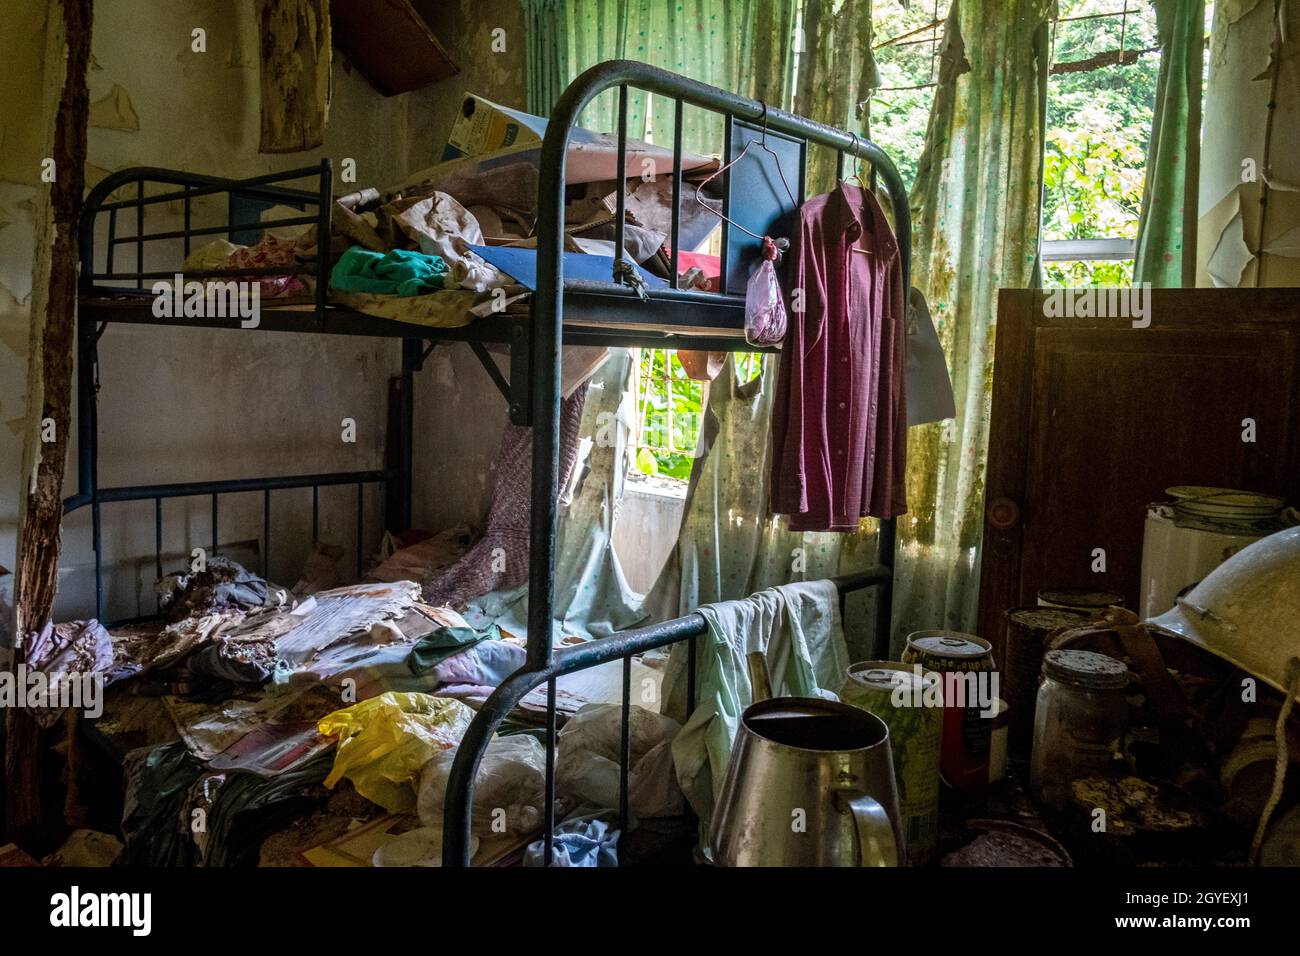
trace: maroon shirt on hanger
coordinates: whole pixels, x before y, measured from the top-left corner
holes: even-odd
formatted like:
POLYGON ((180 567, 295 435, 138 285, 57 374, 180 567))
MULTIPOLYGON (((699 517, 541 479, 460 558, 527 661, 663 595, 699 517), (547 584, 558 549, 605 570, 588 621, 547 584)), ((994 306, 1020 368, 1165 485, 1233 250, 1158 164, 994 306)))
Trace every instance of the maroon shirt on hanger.
POLYGON ((905 337, 901 259, 894 235, 876 198, 862 188, 841 183, 833 192, 810 199, 800 210, 791 243, 786 279, 787 305, 790 322, 783 346, 773 411, 771 479, 771 510, 788 516, 791 531, 856 531, 861 516, 893 517, 905 512, 906 416, 904 385, 905 337), (795 311, 799 289, 803 290, 803 314, 795 311))

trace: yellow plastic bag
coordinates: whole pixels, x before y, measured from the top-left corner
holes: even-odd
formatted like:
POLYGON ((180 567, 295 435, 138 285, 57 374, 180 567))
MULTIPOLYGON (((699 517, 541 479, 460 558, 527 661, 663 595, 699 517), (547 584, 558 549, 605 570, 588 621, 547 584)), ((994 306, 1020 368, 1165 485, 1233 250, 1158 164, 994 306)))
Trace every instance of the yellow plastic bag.
POLYGON ((459 701, 420 693, 389 692, 329 714, 317 723, 321 735, 339 738, 333 767, 324 784, 331 789, 344 777, 349 778, 360 794, 391 812, 410 812, 416 808, 416 788, 422 768, 437 753, 455 747, 461 740, 473 717, 473 712, 459 701))

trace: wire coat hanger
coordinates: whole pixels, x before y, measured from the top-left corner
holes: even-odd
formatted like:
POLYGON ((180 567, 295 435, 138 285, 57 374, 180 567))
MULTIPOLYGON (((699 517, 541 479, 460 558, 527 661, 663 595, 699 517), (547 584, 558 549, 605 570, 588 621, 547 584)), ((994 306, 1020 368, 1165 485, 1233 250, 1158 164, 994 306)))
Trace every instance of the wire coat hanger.
POLYGON ((841 177, 841 182, 847 184, 856 180, 857 185, 865 191, 867 187, 860 176, 861 164, 861 160, 857 153, 858 138, 854 132, 850 131, 853 149, 850 155, 851 169, 852 175, 848 177, 841 177))
MULTIPOLYGON (((755 233, 741 225, 707 204, 701 197, 701 188, 744 159, 756 141, 752 139, 746 141, 740 154, 698 183, 695 188, 695 199, 698 204, 732 227, 760 241, 769 238, 755 233)), ((792 208, 797 208, 797 203, 786 179, 780 163, 779 155, 767 145, 767 105, 762 102, 762 134, 758 146, 773 157, 777 173, 790 200, 792 208)))

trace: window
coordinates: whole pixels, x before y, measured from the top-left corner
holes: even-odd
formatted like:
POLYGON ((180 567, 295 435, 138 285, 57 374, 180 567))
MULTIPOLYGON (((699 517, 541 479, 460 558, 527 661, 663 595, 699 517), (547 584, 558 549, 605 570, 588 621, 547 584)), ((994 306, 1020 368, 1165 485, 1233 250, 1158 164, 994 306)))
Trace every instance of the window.
MULTIPOLYGON (((1044 286, 1126 285, 1132 282, 1136 240, 1159 67, 1156 22, 1151 0, 1060 0, 1051 29, 1052 67, 1048 88, 1041 243, 1044 286)), ((877 0, 874 11, 874 51, 881 82, 865 109, 871 136, 895 161, 906 187, 912 188, 922 151, 939 71, 945 25, 952 0, 877 0)), ((672 350, 642 350, 639 361, 637 463, 641 473, 679 480, 688 479, 707 389, 689 378, 672 350)), ((735 355, 741 381, 753 378, 761 368, 761 356, 735 355)), ((1207 2, 1207 31, 1214 3, 1207 2)))
POLYGON ((1052 32, 1053 66, 1049 82, 1045 139, 1042 232, 1043 285, 1072 287, 1128 285, 1132 282, 1136 241, 1159 68, 1155 12, 1148 0, 1061 0, 1052 32))
MULTIPOLYGON (((688 480, 697 448, 707 390, 706 383, 689 378, 676 351, 669 349, 641 349, 638 356, 636 389, 637 403, 635 445, 637 470, 643 475, 681 482, 688 480)), ((737 380, 743 384, 757 377, 763 367, 763 355, 756 353, 733 353, 726 358, 735 362, 737 380)))
MULTIPOLYGON (((1043 284, 1047 286, 1125 285, 1131 282, 1159 65, 1155 12, 1149 0, 1059 0, 1051 37, 1053 66, 1049 79, 1045 141, 1042 234, 1043 284)), ((905 6, 895 3, 879 4, 875 15, 876 57, 882 83, 870 106, 872 137, 895 158, 906 184, 913 182, 933 98, 949 0, 923 0, 905 6)), ((1212 1, 1206 7, 1207 32, 1212 19, 1212 1)))
POLYGON ((912 3, 878 2, 873 14, 874 50, 881 84, 868 105, 869 128, 872 139, 886 151, 894 161, 904 183, 909 189, 913 185, 924 142, 939 71, 939 58, 951 0, 919 0, 912 3))

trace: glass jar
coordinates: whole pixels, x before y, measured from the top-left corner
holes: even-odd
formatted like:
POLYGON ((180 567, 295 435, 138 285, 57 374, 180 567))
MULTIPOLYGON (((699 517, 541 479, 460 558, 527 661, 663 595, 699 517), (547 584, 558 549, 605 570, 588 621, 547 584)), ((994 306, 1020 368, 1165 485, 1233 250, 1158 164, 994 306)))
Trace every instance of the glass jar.
POLYGON ((1050 651, 1043 657, 1043 679, 1037 694, 1030 776, 1031 793, 1044 806, 1061 811, 1069 804, 1073 780, 1108 772, 1127 727, 1128 708, 1125 693, 1128 681, 1127 667, 1121 662, 1100 653, 1067 649, 1050 651))

